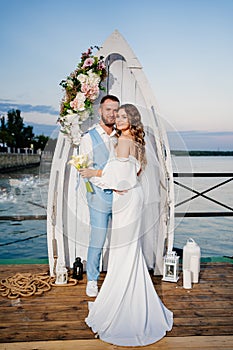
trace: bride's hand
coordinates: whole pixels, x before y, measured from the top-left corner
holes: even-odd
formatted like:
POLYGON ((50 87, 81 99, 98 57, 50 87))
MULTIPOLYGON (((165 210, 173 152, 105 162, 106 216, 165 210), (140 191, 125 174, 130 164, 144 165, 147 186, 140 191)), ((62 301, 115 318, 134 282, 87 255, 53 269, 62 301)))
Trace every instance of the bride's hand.
POLYGON ((83 169, 79 169, 80 174, 82 178, 90 178, 96 176, 97 176, 97 174, 98 170, 86 168, 81 168, 83 169))

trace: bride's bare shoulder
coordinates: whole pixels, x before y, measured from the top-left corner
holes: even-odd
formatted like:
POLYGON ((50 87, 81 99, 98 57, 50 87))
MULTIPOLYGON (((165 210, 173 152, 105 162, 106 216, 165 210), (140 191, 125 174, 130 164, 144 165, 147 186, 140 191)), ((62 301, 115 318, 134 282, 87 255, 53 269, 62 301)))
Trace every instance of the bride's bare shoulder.
POLYGON ((117 156, 120 157, 128 157, 130 153, 130 146, 131 140, 127 137, 123 135, 121 135, 118 139, 117 148, 116 146, 117 156))
POLYGON ((131 144, 131 143, 135 143, 134 142, 133 136, 124 135, 120 135, 118 139, 119 142, 122 142, 127 143, 127 142, 131 144))
POLYGON ((132 138, 124 135, 121 135, 118 139, 117 148, 116 146, 117 156, 120 157, 126 157, 128 158, 131 153, 132 155, 132 150, 134 147, 134 142, 132 138))

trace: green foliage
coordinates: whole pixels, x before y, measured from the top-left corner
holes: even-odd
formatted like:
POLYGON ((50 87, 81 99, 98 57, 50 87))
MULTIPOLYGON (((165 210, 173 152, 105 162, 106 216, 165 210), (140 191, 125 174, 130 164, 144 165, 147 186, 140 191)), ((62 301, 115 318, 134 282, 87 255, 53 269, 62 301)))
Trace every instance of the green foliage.
POLYGON ((39 149, 44 150, 45 147, 49 139, 49 137, 43 135, 38 135, 40 136, 36 136, 34 139, 34 149, 39 149))

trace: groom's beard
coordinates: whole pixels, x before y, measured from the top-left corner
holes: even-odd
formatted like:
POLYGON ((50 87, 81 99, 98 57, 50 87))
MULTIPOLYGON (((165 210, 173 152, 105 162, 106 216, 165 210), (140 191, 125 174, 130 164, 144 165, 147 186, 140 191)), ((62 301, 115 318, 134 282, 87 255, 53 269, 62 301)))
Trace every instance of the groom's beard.
POLYGON ((109 122, 103 115, 101 118, 104 124, 108 127, 112 127, 112 129, 115 124, 115 119, 113 122, 109 122))

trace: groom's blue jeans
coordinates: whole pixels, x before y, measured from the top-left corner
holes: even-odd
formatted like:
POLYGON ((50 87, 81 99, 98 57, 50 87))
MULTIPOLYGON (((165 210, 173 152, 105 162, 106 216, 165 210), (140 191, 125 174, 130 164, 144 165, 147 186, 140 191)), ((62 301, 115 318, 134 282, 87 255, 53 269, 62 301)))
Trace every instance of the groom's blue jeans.
POLYGON ((105 242, 108 228, 109 221, 112 215, 112 191, 108 190, 102 190, 93 185, 95 193, 87 193, 87 198, 89 207, 90 217, 90 221, 91 229, 89 243, 87 258, 87 277, 88 281, 95 280, 95 282, 98 278, 100 273, 100 260, 103 246, 105 242))

